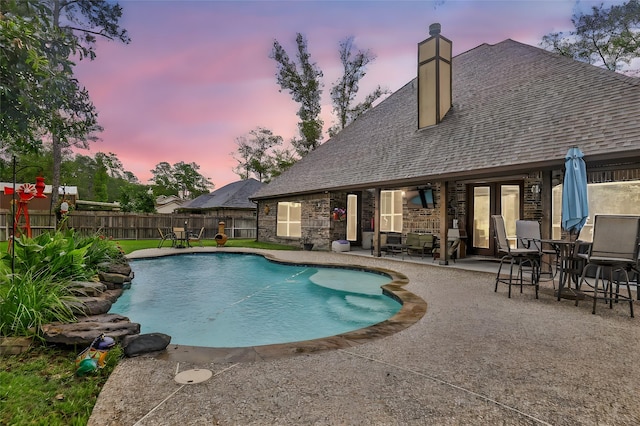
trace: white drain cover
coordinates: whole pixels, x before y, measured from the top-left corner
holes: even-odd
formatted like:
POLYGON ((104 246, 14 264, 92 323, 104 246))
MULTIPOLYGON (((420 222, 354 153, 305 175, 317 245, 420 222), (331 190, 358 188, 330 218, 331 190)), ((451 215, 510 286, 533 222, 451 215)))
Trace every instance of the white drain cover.
POLYGON ((182 384, 195 384, 203 382, 207 380, 212 377, 212 371, 205 369, 191 369, 178 373, 174 378, 177 383, 182 384))

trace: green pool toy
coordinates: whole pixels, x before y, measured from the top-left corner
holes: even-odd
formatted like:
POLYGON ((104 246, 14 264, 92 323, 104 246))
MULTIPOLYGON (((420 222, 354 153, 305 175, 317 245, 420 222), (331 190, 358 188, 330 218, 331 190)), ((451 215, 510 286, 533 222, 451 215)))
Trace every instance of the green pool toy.
POLYGON ((96 371, 98 367, 98 364, 96 360, 91 358, 85 358, 79 362, 76 372, 77 376, 82 376, 89 373, 96 371))

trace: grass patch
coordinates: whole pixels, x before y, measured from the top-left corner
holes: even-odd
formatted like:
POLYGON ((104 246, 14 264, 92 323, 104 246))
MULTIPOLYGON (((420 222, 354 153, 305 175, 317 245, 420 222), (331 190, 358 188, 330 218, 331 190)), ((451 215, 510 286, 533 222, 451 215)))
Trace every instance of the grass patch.
POLYGON ((100 391, 123 354, 122 349, 118 346, 111 349, 107 355, 105 367, 91 374, 80 377, 75 374, 76 368, 75 364, 76 352, 53 347, 37 346, 27 352, 17 355, 1 357, 2 367, 0 371, 0 425, 37 425, 64 426, 86 425, 88 421, 100 391))
MULTIPOLYGON (((299 250, 300 247, 257 241, 253 239, 230 239, 226 242, 225 247, 236 247, 253 248, 279 250, 299 250)), ((128 254, 136 250, 154 248, 158 248, 158 240, 153 239, 149 240, 116 240, 125 253, 128 254)), ((204 247, 214 247, 217 245, 216 241, 212 239, 213 240, 202 240, 204 247)), ((163 247, 166 248, 171 246, 171 241, 165 241, 163 247)), ((195 243, 193 247, 199 247, 199 243, 195 243)))
MULTIPOLYGON (((253 239, 230 239, 226 242, 225 247, 240 247, 279 250, 300 250, 300 247, 266 242, 257 241, 253 239)), ((159 240, 155 239, 147 239, 145 240, 116 240, 125 253, 128 254, 136 250, 154 248, 158 247, 159 240)), ((212 240, 202 240, 203 246, 208 247, 215 247, 217 244, 215 240, 211 239, 212 240)), ((8 248, 8 243, 5 241, 0 242, 0 252, 7 252, 8 248)), ((163 247, 166 248, 171 246, 171 241, 165 241, 163 247)), ((193 245, 199 248, 199 242, 193 245)))

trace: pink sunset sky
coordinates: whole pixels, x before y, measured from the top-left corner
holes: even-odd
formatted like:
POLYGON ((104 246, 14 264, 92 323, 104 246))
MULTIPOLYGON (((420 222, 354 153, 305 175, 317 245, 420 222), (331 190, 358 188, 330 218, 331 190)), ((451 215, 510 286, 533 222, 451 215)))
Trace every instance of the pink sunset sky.
MULTIPOLYGON (((89 92, 99 114, 99 122, 104 128, 99 141, 92 145, 91 156, 97 152, 114 152, 127 170, 132 172, 145 184, 152 175, 150 171, 159 163, 194 162, 200 166, 200 173, 211 180, 217 189, 240 178, 232 170, 238 164, 231 154, 236 151, 236 140, 259 126, 268 128, 288 142, 297 132, 297 106, 287 92, 280 92, 276 80, 276 62, 268 57, 274 40, 278 40, 294 58, 296 32, 306 35, 311 58, 324 73, 322 116, 326 129, 334 122, 329 94, 331 87, 341 74, 338 46, 340 40, 353 35, 356 48, 371 50, 376 56, 360 86, 359 99, 379 84, 394 92, 414 78, 416 72, 417 44, 428 37, 428 26, 436 21, 442 25, 442 35, 452 41, 455 55, 485 43, 493 44, 509 38, 537 47, 546 33, 572 30, 571 18, 576 8, 585 11, 601 2, 564 0, 530 1, 455 0, 425 1, 171 1, 120 0, 123 11, 122 26, 127 29, 132 41, 128 46, 118 42, 99 41, 96 60, 77 62, 76 75, 89 92)), ((622 3, 604 1, 605 5, 622 3)))

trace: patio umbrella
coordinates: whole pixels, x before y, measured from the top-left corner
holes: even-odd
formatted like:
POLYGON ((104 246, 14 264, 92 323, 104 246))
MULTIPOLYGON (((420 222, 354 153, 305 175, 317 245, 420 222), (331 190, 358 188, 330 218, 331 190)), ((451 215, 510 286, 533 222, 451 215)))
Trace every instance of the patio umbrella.
POLYGON ((562 195, 562 228, 572 234, 577 235, 585 224, 588 216, 588 207, 587 184, 586 167, 581 150, 576 147, 572 147, 568 151, 565 157, 565 171, 562 195))

